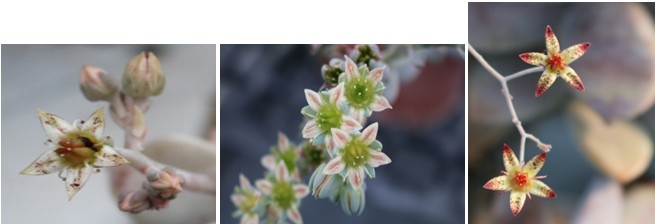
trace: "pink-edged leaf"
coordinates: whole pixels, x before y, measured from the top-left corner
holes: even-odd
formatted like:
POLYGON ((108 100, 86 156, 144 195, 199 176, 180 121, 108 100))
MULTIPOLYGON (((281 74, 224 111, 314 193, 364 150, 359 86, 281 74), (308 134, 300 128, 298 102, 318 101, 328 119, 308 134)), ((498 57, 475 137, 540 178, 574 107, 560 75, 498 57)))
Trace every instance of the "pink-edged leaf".
POLYGON ((392 109, 392 107, 388 101, 385 97, 380 95, 376 95, 374 101, 371 105, 371 110, 378 112, 388 109, 392 109))
POLYGON ((101 107, 92 114, 90 116, 87 120, 85 120, 81 127, 82 132, 83 131, 88 131, 92 133, 93 133, 96 138, 101 138, 104 130, 104 108, 101 107))
POLYGON ((298 224, 302 224, 303 222, 302 218, 300 213, 295 205, 294 205, 289 209, 288 209, 286 213, 289 218, 293 223, 298 224))
POLYGON ((303 128, 302 133, 303 138, 313 138, 321 132, 321 130, 316 123, 316 121, 312 119, 307 122, 303 128))
POLYGON ((261 162, 262 166, 263 166, 268 170, 274 170, 276 165, 274 156, 269 154, 262 157, 261 162))
POLYGON ((532 158, 532 159, 525 164, 524 171, 528 173, 530 178, 532 178, 536 176, 536 175, 540 170, 544 164, 546 160, 546 153, 540 153, 532 158))
POLYGON ((246 176, 242 174, 239 174, 239 179, 241 188, 246 191, 252 190, 251 189, 252 187, 250 182, 246 176))
POLYGON ((489 190, 499 190, 506 191, 511 189, 510 183, 507 175, 502 175, 491 179, 482 187, 489 190))
POLYGON ((93 166, 100 167, 106 167, 117 166, 123 164, 129 163, 129 161, 119 154, 116 150, 111 147, 107 145, 104 145, 100 152, 99 156, 97 156, 95 161, 93 162, 93 166))
POLYGON ((543 94, 544 92, 550 88, 550 87, 555 81, 557 77, 557 74, 553 72, 549 69, 545 69, 538 82, 535 92, 535 96, 537 97, 543 94))
POLYGON ((569 64, 573 62, 585 54, 585 53, 591 45, 591 43, 587 42, 583 42, 585 43, 580 43, 572 46, 568 48, 561 52, 561 56, 565 58, 563 62, 568 65, 569 64))
POLYGON ((370 150, 369 153, 369 158, 367 162, 367 166, 368 165, 375 168, 381 166, 381 165, 385 165, 391 163, 391 159, 384 153, 380 151, 372 150, 370 150))
POLYGON ((275 176, 277 180, 286 181, 290 180, 289 179, 289 173, 288 169, 286 165, 283 161, 281 161, 277 164, 275 172, 275 176))
POLYGON ((345 68, 346 78, 347 80, 351 80, 353 78, 359 77, 360 75, 357 66, 354 62, 355 61, 351 60, 348 56, 345 56, 345 62, 346 60, 345 68))
POLYGON ((369 73, 370 77, 373 82, 373 86, 376 86, 382 80, 383 76, 384 67, 380 67, 374 69, 369 73))
POLYGON ((339 84, 334 88, 330 90, 330 103, 336 103, 340 102, 343 98, 344 90, 344 84, 343 82, 339 84))
POLYGON ((339 173, 344 170, 345 166, 344 162, 342 160, 341 156, 337 156, 329 161, 326 165, 323 170, 323 174, 327 175, 331 175, 339 173))
POLYGON ((526 193, 517 191, 512 191, 510 195, 510 207, 513 215, 516 216, 521 210, 524 204, 526 197, 526 193))
POLYGON ((540 197, 549 198, 553 198, 557 196, 555 192, 548 186, 546 184, 539 180, 531 180, 532 182, 529 189, 529 193, 540 197))
POLYGON ((567 66, 562 72, 559 76, 566 81, 569 85, 576 89, 580 91, 584 91, 584 86, 581 80, 577 74, 572 68, 567 66))
POLYGON ((26 175, 43 175, 59 171, 65 166, 61 162, 61 157, 58 156, 54 150, 48 150, 37 158, 34 162, 21 172, 19 173, 26 175))
POLYGON ((289 149, 289 140, 287 136, 283 133, 282 132, 278 132, 278 147, 280 151, 285 151, 289 149))
POLYGON ((70 201, 76 193, 82 188, 87 181, 89 177, 94 169, 93 167, 88 165, 84 165, 84 166, 73 168, 70 167, 66 168, 66 178, 65 182, 66 184, 67 194, 70 201))
POLYGON ((293 188, 294 194, 296 199, 301 199, 305 197, 309 194, 309 188, 305 185, 300 184, 298 185, 294 185, 293 188))
POLYGON ((512 172, 516 169, 520 169, 520 165, 518 160, 512 149, 506 144, 504 144, 503 153, 503 160, 506 172, 512 172))
POLYGON ((311 109, 315 110, 313 111, 318 111, 318 109, 323 102, 319 94, 317 92, 307 89, 304 90, 305 94, 306 100, 311 109))
POLYGON ((270 181, 266 180, 257 180, 255 183, 255 184, 260 191, 264 194, 266 195, 270 195, 271 193, 272 188, 272 184, 270 181))
POLYGON ((346 143, 352 140, 352 137, 346 132, 340 129, 333 128, 331 129, 332 139, 335 147, 340 148, 340 149, 345 147, 346 143))
POLYGON ((559 43, 558 40, 550 26, 548 25, 546 29, 545 35, 546 43, 546 47, 549 52, 555 53, 559 53, 560 49, 559 43))
POLYGON ((356 168, 350 168, 347 175, 350 183, 353 188, 353 189, 358 190, 362 188, 364 175, 365 175, 364 170, 361 166, 356 168))
POLYGON ((51 113, 45 112, 41 110, 37 110, 37 113, 41 121, 42 126, 48 138, 56 142, 68 132, 75 130, 74 126, 57 116, 51 113))
POLYGON ((537 66, 544 66, 546 62, 547 56, 544 54, 536 52, 529 52, 527 53, 523 53, 519 55, 520 59, 529 64, 537 66))
POLYGON ((350 116, 344 114, 343 116, 342 114, 342 122, 341 129, 347 132, 358 130, 360 130, 362 127, 361 123, 356 119, 354 117, 350 116))
POLYGON ((366 145, 369 145, 375 141, 377 136, 378 130, 378 124, 379 123, 375 122, 363 130, 361 135, 360 136, 361 140, 363 140, 366 145))

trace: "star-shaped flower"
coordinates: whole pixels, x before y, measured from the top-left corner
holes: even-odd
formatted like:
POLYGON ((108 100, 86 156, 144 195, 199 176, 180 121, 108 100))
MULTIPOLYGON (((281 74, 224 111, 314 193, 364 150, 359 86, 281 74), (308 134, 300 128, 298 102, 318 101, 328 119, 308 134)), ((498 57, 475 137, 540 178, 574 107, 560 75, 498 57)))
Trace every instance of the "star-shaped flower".
POLYGON ((302 148, 294 146, 289 140, 287 136, 283 133, 279 132, 278 135, 278 140, 277 147, 271 147, 271 154, 268 154, 261 158, 261 163, 267 170, 271 171, 275 170, 276 164, 282 160, 286 165, 293 178, 300 181, 299 169, 297 167, 297 161, 299 158, 302 151, 302 148))
POLYGON ((527 164, 523 165, 520 164, 512 149, 505 143, 503 151, 503 158, 506 171, 501 172, 503 175, 496 177, 488 181, 483 187, 490 190, 511 191, 510 198, 510 207, 514 216, 516 216, 521 210, 527 197, 531 198, 531 194, 546 198, 551 198, 556 197, 556 193, 552 190, 546 184, 539 180, 544 178, 547 176, 536 176, 545 162, 546 158, 546 153, 541 153, 532 158, 527 164))
POLYGON ((539 96, 545 92, 554 82, 558 76, 565 80, 570 85, 574 88, 581 91, 584 91, 584 86, 581 80, 574 70, 569 65, 583 55, 592 43, 587 42, 581 43, 572 46, 560 52, 560 48, 558 40, 550 26, 547 26, 545 34, 547 54, 535 52, 524 53, 519 55, 520 58, 527 63, 537 66, 544 66, 545 69, 537 85, 535 96, 539 96))
POLYGON ((379 166, 388 164, 392 161, 385 153, 381 152, 382 148, 382 144, 376 140, 378 129, 378 123, 373 123, 363 130, 361 134, 357 132, 350 134, 338 129, 332 129, 332 133, 334 142, 334 148, 332 154, 333 158, 327 163, 323 171, 325 175, 339 174, 350 183, 354 190, 358 190, 362 188, 364 176, 364 173, 368 174, 369 178, 375 178, 375 169, 379 166))
POLYGON ((363 122, 366 117, 370 117, 373 111, 377 112, 392 108, 387 99, 382 94, 385 87, 382 81, 384 68, 382 67, 376 68, 370 71, 367 65, 364 65, 358 68, 354 61, 345 55, 346 64, 345 65, 345 76, 341 75, 340 79, 345 85, 344 95, 350 111, 349 112, 351 116, 355 117, 358 121, 363 122))
POLYGON ((270 197, 270 204, 271 202, 270 210, 274 213, 272 217, 277 217, 282 224, 286 216, 293 222, 297 224, 302 223, 302 218, 298 208, 301 199, 305 197, 309 194, 309 190, 306 185, 297 183, 298 182, 292 179, 291 180, 287 167, 283 161, 280 161, 275 168, 275 174, 273 178, 260 180, 256 181, 256 185, 263 194, 270 197))
POLYGON ((252 187, 250 181, 242 174, 239 175, 240 183, 240 187, 235 187, 235 193, 231 194, 231 199, 233 203, 238 209, 232 215, 236 218, 241 217, 240 224, 259 224, 259 213, 258 213, 261 200, 261 194, 259 191, 252 187))
POLYGON ((20 173, 26 175, 42 175, 60 171, 59 175, 66 183, 66 187, 69 200, 83 187, 91 173, 99 167, 117 166, 128 162, 125 158, 116 152, 111 145, 111 139, 102 137, 104 126, 104 111, 102 107, 91 115, 86 121, 82 120, 78 120, 72 125, 55 115, 39 110, 37 111, 43 128, 49 139, 47 142, 51 149, 44 153, 25 169, 20 173))
POLYGON ((301 114, 310 119, 305 125, 302 131, 303 138, 311 139, 313 144, 318 145, 325 143, 328 149, 332 148, 331 129, 335 128, 347 131, 360 130, 362 127, 359 122, 348 114, 348 106, 343 102, 344 84, 341 83, 331 90, 318 93, 305 88, 305 93, 306 99, 309 105, 301 109, 301 114))

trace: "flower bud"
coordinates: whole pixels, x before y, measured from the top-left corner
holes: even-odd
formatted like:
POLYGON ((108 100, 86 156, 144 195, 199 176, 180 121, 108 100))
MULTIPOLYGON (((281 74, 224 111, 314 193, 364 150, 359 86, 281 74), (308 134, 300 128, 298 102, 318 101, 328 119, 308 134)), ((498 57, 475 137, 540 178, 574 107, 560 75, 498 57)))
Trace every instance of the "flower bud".
POLYGON ((139 97, 158 96, 162 91, 165 84, 165 78, 162 73, 160 64, 156 56, 151 52, 142 52, 130 60, 125 70, 122 81, 122 89, 125 94, 134 97, 139 97))
POLYGON ((345 186, 340 195, 340 200, 341 206, 343 210, 346 214, 350 215, 354 214, 359 215, 363 212, 365 205, 365 189, 363 188, 356 190, 349 186, 345 186))
POLYGON ((310 179, 309 183, 309 187, 312 191, 312 195, 316 198, 328 198, 332 201, 335 202, 341 189, 344 184, 343 178, 339 175, 327 175, 323 174, 323 170, 325 166, 325 163, 323 163, 315 170, 310 179))
POLYGON ((338 83, 339 77, 344 71, 344 64, 343 60, 335 58, 335 59, 330 60, 329 65, 327 64, 323 65, 321 69, 321 71, 322 77, 325 83, 326 87, 331 88, 335 87, 338 83))
POLYGON ((112 79, 108 76, 107 72, 99 68, 91 66, 84 65, 81 71, 80 76, 80 87, 83 94, 89 101, 109 100, 116 92, 118 88, 116 81, 112 79))

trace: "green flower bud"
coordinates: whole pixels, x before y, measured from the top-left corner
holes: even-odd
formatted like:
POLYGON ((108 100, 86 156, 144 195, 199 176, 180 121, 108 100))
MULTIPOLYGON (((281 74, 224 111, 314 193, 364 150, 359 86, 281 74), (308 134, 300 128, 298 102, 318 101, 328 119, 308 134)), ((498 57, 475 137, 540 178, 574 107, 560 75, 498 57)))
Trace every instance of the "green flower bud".
POLYGON ((127 95, 135 97, 141 97, 156 96, 162 93, 165 83, 165 78, 161 70, 160 64, 156 56, 151 52, 142 52, 130 60, 125 70, 122 81, 122 90, 127 95))

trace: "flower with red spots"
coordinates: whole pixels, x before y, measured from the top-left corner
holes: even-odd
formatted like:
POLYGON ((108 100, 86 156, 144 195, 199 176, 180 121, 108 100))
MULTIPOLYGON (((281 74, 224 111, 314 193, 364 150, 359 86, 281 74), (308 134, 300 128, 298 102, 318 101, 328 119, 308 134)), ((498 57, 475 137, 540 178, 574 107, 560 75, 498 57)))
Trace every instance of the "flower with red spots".
POLYGON ((554 82, 558 76, 565 80, 570 85, 574 88, 581 91, 584 91, 584 86, 581 80, 574 70, 568 65, 583 55, 592 43, 587 42, 581 43, 572 46, 562 51, 560 51, 559 43, 555 35, 550 26, 547 26, 545 34, 547 54, 536 52, 532 52, 520 54, 519 57, 524 61, 529 64, 537 66, 544 66, 545 69, 537 85, 535 96, 539 96, 545 92, 554 82))
POLYGON ((76 120, 72 125, 57 116, 53 114, 38 110, 38 114, 43 128, 49 139, 47 142, 51 149, 44 153, 25 169, 20 173, 26 175, 43 175, 59 171, 59 175, 66 183, 66 187, 69 200, 83 187, 91 173, 99 167, 117 166, 128 162, 124 157, 119 154, 112 147, 111 139, 102 137, 104 129, 104 110, 101 108, 96 111, 85 121, 76 120))
POLYGON ((524 204, 526 197, 531 198, 531 195, 535 195, 546 198, 552 198, 556 197, 556 193, 552 190, 546 184, 539 180, 544 178, 547 176, 536 176, 545 162, 546 157, 546 153, 541 153, 534 157, 526 164, 520 164, 512 149, 506 144, 504 145, 503 156, 504 164, 506 171, 501 172, 503 175, 496 177, 488 181, 483 187, 486 189, 492 190, 511 191, 510 196, 510 207, 514 216, 516 216, 521 210, 524 204))

